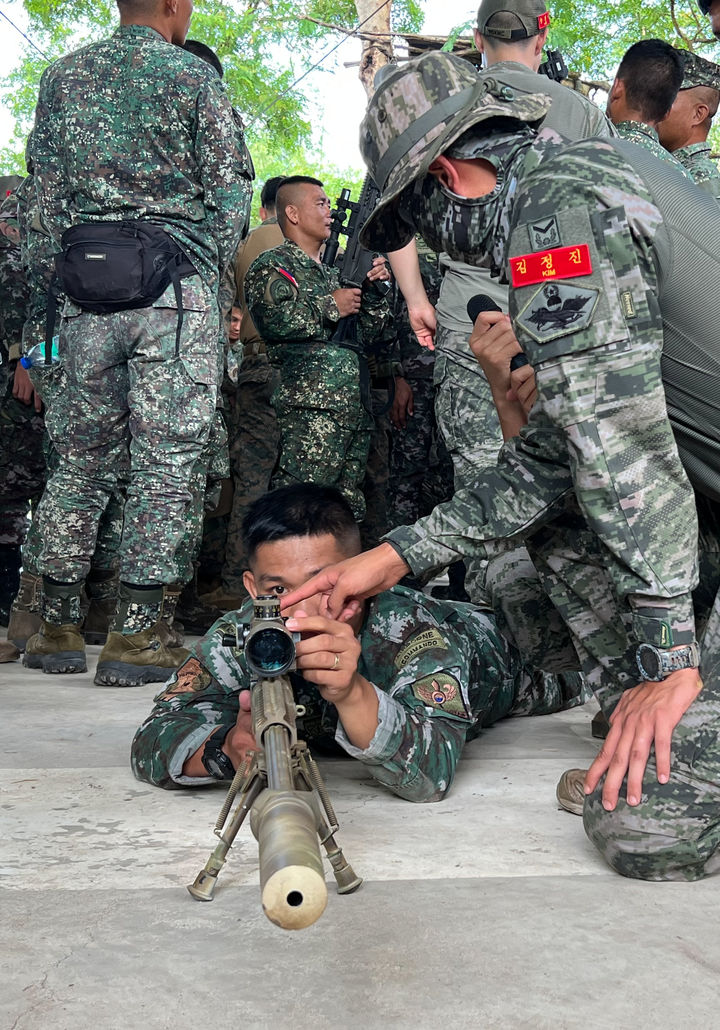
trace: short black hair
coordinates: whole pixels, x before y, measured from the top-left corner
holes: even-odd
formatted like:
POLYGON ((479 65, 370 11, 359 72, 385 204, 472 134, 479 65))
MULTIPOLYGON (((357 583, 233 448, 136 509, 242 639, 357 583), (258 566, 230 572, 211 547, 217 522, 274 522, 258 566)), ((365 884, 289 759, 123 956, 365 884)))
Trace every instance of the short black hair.
POLYGON ((219 58, 213 49, 201 41, 188 39, 185 42, 183 49, 206 62, 217 72, 221 79, 224 77, 224 68, 219 58))
POLYGON ((277 176, 267 179, 261 190, 261 204, 264 208, 275 207, 278 188, 285 178, 284 176, 277 176))
POLYGON ((341 547, 349 552, 356 553, 360 550, 359 530, 348 502, 336 488, 312 483, 297 483, 275 489, 258 498, 249 508, 242 522, 242 539, 248 559, 251 563, 259 546, 265 543, 296 537, 320 536, 330 534, 335 537, 341 547))
POLYGON ((660 39, 646 39, 633 44, 625 54, 618 68, 616 77, 624 83, 628 106, 639 112, 644 120, 653 123, 660 121, 669 113, 683 80, 684 68, 682 59, 674 47, 660 39))

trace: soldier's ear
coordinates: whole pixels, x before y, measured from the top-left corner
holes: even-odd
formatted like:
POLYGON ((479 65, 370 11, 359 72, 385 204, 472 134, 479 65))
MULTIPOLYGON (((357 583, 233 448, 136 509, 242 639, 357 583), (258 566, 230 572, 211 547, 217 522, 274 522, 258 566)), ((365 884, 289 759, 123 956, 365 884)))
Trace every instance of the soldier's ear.
POLYGON ((249 570, 246 570, 243 574, 243 583, 246 589, 252 598, 256 598, 258 593, 253 573, 249 570))
POLYGON ((693 106, 692 121, 692 126, 695 127, 706 122, 710 115, 710 108, 705 102, 698 102, 693 106))
POLYGON ((290 204, 285 206, 285 215, 287 220, 293 225, 297 225, 299 221, 299 208, 295 205, 290 204))

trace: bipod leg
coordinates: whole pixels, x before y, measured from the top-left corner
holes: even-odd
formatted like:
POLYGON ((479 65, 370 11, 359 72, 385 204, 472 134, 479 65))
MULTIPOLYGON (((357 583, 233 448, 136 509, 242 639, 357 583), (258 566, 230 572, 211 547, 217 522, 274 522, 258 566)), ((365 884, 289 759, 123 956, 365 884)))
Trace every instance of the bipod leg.
POLYGON ((218 875, 226 861, 226 857, 247 815, 258 796, 265 787, 264 775, 258 768, 255 753, 251 753, 239 768, 232 782, 213 831, 220 839, 203 869, 187 888, 192 897, 199 901, 212 901, 218 875), (239 802, 225 831, 223 831, 228 814, 239 791, 239 802))
POLYGON ((341 894, 352 893, 363 883, 362 878, 357 876, 345 858, 342 850, 336 841, 334 835, 338 828, 337 819, 327 789, 316 762, 304 743, 299 742, 297 749, 300 775, 307 786, 317 793, 329 822, 326 822, 321 813, 317 812, 317 827, 320 840, 332 868, 337 884, 337 892, 341 894))

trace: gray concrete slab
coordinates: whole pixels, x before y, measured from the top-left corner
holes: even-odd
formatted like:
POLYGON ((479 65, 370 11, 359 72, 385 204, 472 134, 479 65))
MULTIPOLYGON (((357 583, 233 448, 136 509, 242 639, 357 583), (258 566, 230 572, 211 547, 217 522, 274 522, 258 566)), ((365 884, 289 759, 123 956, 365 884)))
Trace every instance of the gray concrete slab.
POLYGON ((223 797, 222 789, 164 793, 134 781, 126 761, 132 733, 150 708, 155 686, 123 691, 91 686, 96 649, 91 649, 91 669, 84 676, 50 677, 13 665, 0 666, 0 1030, 184 1030, 231 1025, 260 1030, 328 1028, 600 1028, 715 1028, 720 951, 714 916, 716 883, 646 885, 611 874, 584 837, 580 820, 558 810, 553 788, 564 767, 587 764, 598 747, 588 733, 594 706, 547 718, 507 720, 467 746, 451 796, 438 805, 416 806, 392 797, 351 760, 321 763, 342 825, 338 838, 365 884, 357 894, 339 898, 331 885, 327 910, 315 927, 293 934, 272 926, 261 912, 255 841, 245 827, 233 848, 212 905, 195 903, 185 891, 214 846, 211 828, 223 797))

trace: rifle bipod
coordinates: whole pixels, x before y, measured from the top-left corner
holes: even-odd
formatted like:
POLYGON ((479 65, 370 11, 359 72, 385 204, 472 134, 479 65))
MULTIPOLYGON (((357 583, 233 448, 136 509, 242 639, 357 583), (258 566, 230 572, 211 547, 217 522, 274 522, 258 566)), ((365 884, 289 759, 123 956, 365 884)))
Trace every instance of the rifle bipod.
MULTIPOLYGON (((285 929, 301 929, 314 923, 326 908, 327 892, 319 843, 323 846, 337 883, 337 893, 344 894, 354 892, 362 883, 346 860, 334 836, 338 828, 336 816, 317 764, 303 741, 295 741, 290 750, 290 777, 284 776, 283 762, 273 763, 272 735, 282 727, 272 726, 265 732, 262 750, 250 752, 235 774, 214 829, 219 841, 205 866, 188 890, 197 901, 212 901, 219 871, 249 811, 252 831, 258 841, 261 889, 263 909, 270 920, 285 929), (236 797, 239 801, 229 821, 228 816, 236 797)), ((283 741, 280 737, 276 742, 282 751, 283 741)))

